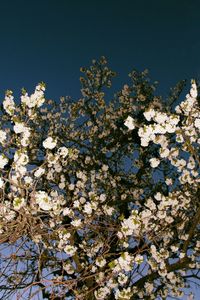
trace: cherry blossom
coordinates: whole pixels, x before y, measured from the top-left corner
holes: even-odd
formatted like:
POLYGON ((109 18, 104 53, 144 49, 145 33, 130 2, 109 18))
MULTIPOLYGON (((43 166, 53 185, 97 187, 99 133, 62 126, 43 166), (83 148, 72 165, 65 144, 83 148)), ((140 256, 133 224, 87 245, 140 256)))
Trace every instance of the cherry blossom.
POLYGON ((165 299, 169 297, 192 297, 188 288, 191 278, 200 279, 198 274, 200 245, 199 238, 199 199, 200 167, 199 163, 200 127, 200 113, 198 95, 199 85, 192 79, 190 90, 186 97, 179 99, 180 90, 176 87, 174 91, 175 99, 172 105, 155 94, 155 86, 148 78, 147 71, 130 73, 130 83, 123 86, 109 102, 105 90, 110 87, 112 78, 116 74, 108 68, 105 57, 98 61, 94 61, 91 67, 81 69, 81 97, 76 101, 62 96, 60 102, 45 99, 45 83, 38 84, 32 94, 22 89, 21 101, 15 101, 12 91, 7 91, 3 102, 0 132, 0 219, 2 280, 0 287, 6 298, 27 297, 28 293, 33 297, 52 299, 165 299))

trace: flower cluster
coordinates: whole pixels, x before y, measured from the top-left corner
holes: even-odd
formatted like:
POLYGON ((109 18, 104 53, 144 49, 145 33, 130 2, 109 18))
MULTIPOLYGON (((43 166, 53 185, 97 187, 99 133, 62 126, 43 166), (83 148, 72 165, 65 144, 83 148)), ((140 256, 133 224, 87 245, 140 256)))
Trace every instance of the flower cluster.
POLYGON ((31 286, 34 286, 34 296, 38 291, 40 298, 75 299, 164 299, 168 296, 183 297, 183 291, 187 291, 187 276, 198 279, 200 245, 198 224, 200 216, 199 202, 200 164, 199 160, 200 140, 200 114, 197 83, 192 81, 190 92, 184 101, 180 102, 175 109, 165 107, 161 99, 154 95, 154 86, 146 79, 147 71, 140 73, 135 71, 130 74, 133 83, 124 86, 109 104, 105 99, 105 87, 109 87, 114 74, 106 65, 105 57, 87 69, 82 68, 82 98, 75 102, 68 98, 61 98, 60 103, 44 99, 45 85, 41 82, 30 96, 23 89, 20 104, 15 103, 12 91, 7 91, 1 112, 0 131, 0 227, 2 250, 2 281, 0 287, 7 298, 14 297, 18 294, 25 298, 31 286), (6 255, 4 247, 8 244, 9 250, 6 255))
POLYGON ((36 107, 41 107, 45 101, 44 95, 45 87, 44 83, 41 83, 36 86, 35 91, 32 95, 28 96, 28 94, 24 89, 23 91, 23 95, 21 97, 21 101, 22 105, 26 106, 30 109, 32 109, 36 107))

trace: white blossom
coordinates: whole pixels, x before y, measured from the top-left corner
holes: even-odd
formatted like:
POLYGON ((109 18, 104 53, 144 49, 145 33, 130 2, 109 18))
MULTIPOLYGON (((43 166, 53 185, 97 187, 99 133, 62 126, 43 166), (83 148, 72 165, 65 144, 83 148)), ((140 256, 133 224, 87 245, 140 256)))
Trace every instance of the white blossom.
POLYGON ((106 262, 107 261, 103 258, 99 257, 95 260, 97 261, 95 262, 98 267, 102 267, 105 266, 106 262))
POLYGON ((43 141, 43 147, 46 149, 50 149, 51 150, 56 147, 57 142, 51 137, 48 137, 47 139, 43 141))
POLYGON ((69 151, 68 148, 64 147, 60 147, 58 150, 58 154, 64 158, 68 155, 69 151))
POLYGON ((135 127, 135 123, 134 119, 130 116, 128 116, 124 123, 124 125, 128 127, 129 130, 133 130, 135 127))
POLYGON ((27 106, 28 108, 41 107, 44 102, 45 102, 44 93, 45 89, 44 84, 38 84, 36 87, 35 92, 30 96, 28 96, 28 93, 23 94, 21 97, 21 103, 27 106))
POLYGON ((41 167, 40 167, 34 172, 34 176, 36 177, 40 177, 45 173, 45 169, 41 167))
POLYGON ((72 221, 71 222, 72 226, 76 227, 80 227, 81 225, 81 219, 76 219, 72 221))
POLYGON ((18 210, 22 208, 25 204, 25 199, 22 197, 15 197, 13 201, 13 205, 15 210, 18 210))
POLYGON ((69 245, 67 245, 64 249, 64 250, 68 256, 72 256, 76 253, 77 247, 69 245))
POLYGON ((0 188, 1 190, 4 186, 4 180, 3 182, 2 178, 0 178, 0 188))
POLYGON ((46 210, 47 211, 52 209, 53 208, 53 204, 50 197, 48 195, 45 191, 39 191, 35 193, 35 198, 36 202, 42 210, 46 210))
POLYGON ((8 162, 8 161, 7 157, 3 154, 1 154, 0 157, 0 169, 3 169, 8 162))
POLYGON ((24 123, 20 122, 15 122, 15 125, 13 127, 14 132, 18 134, 21 133, 23 133, 26 129, 26 125, 25 127, 24 123))
POLYGON ((12 96, 12 92, 10 91, 8 91, 3 102, 3 106, 6 112, 11 116, 14 114, 15 108, 14 97, 12 96))
POLYGON ((7 137, 6 134, 6 132, 2 130, 0 130, 0 143, 4 143, 7 137))
POLYGON ((196 118, 194 122, 195 127, 200 130, 200 118, 196 118))
POLYGON ((120 285, 124 285, 128 280, 128 276, 123 273, 119 273, 118 276, 118 281, 120 285))
POLYGON ((147 110, 143 113, 145 118, 146 118, 147 121, 150 121, 153 117, 154 119, 154 117, 156 113, 154 109, 151 109, 147 110))
POLYGON ((152 158, 148 161, 150 161, 150 164, 152 168, 156 168, 160 163, 160 160, 157 158, 152 158))

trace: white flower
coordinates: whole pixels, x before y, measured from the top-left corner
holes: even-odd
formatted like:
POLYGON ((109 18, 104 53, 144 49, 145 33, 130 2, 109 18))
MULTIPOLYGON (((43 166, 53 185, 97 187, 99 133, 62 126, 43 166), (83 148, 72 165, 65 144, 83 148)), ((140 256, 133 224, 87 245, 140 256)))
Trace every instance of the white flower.
POLYGON ((60 189, 64 189, 66 185, 65 182, 61 182, 60 184, 59 182, 59 187, 60 189))
POLYGON ((53 206, 51 202, 51 199, 45 191, 40 191, 36 192, 35 196, 36 202, 39 206, 41 209, 46 210, 51 210, 53 206))
POLYGON ((69 189, 70 190, 74 190, 75 186, 75 185, 71 183, 71 185, 70 183, 68 187, 69 189))
POLYGON ((23 131, 21 140, 20 141, 21 145, 24 147, 28 146, 29 142, 29 138, 31 134, 30 131, 31 130, 27 127, 25 127, 24 131, 23 131))
POLYGON ((87 200, 83 197, 79 197, 81 198, 79 200, 81 204, 84 204, 86 201, 87 200))
POLYGON ((128 280, 128 276, 122 273, 119 273, 118 276, 118 281, 120 285, 124 285, 127 281, 128 280))
POLYGON ((142 255, 138 254, 137 256, 136 254, 135 260, 134 258, 135 263, 140 264, 142 263, 144 259, 142 255))
POLYGON ((160 153, 160 157, 165 158, 169 156, 170 152, 168 148, 160 148, 159 153, 160 153))
POLYGON ((154 197, 157 201, 161 201, 163 196, 162 195, 160 192, 157 192, 154 196, 154 197))
POLYGON ((2 178, 0 178, 0 189, 3 188, 4 184, 4 180, 3 182, 2 178))
POLYGON ((84 212, 90 215, 92 214, 92 208, 91 203, 87 202, 84 206, 84 212))
POLYGON ((181 259, 185 257, 185 253, 184 252, 180 252, 179 256, 180 258, 181 259))
POLYGON ((0 169, 3 169, 8 162, 8 160, 4 154, 1 154, 0 157, 0 169))
POLYGON ((31 109, 35 107, 39 107, 45 102, 44 93, 45 89, 44 84, 38 84, 35 89, 35 93, 30 96, 29 97, 27 93, 21 96, 21 102, 22 104, 27 106, 31 109))
POLYGON ((194 158, 191 156, 189 159, 187 166, 187 168, 192 170, 193 169, 194 169, 196 164, 194 158))
POLYGON ((96 265, 100 267, 102 267, 106 264, 106 260, 104 258, 98 257, 96 260, 96 265))
POLYGON ((196 98, 198 94, 197 92, 197 88, 196 83, 193 79, 191 82, 192 82, 192 86, 190 90, 190 94, 192 98, 196 98))
POLYGON ((80 206, 80 204, 79 200, 75 200, 73 204, 74 209, 75 208, 79 208, 80 206))
POLYGON ((154 117, 156 112, 154 111, 156 110, 150 109, 146 111, 143 113, 143 114, 147 121, 149 121, 154 117))
POLYGON ((105 163, 102 167, 102 171, 106 172, 109 168, 107 164, 106 166, 105 163))
POLYGON ((168 118, 167 114, 160 112, 156 112, 154 119, 157 123, 162 124, 168 120, 168 118))
POLYGON ((169 121, 171 125, 177 125, 178 124, 180 120, 180 116, 178 116, 174 114, 170 116, 169 117, 169 121))
POLYGON ((63 264, 63 269, 69 274, 73 274, 74 273, 74 269, 71 263, 70 262, 66 262, 68 263, 63 264))
POLYGON ((26 152, 22 153, 24 152, 16 151, 14 155, 14 161, 18 167, 21 166, 23 166, 27 164, 29 160, 28 155, 27 156, 26 152))
POLYGON ((15 108, 15 104, 13 100, 15 98, 12 96, 12 92, 10 91, 9 90, 3 102, 3 106, 5 110, 8 114, 12 116, 14 113, 15 108))
POLYGON ((119 289, 116 289, 115 298, 117 300, 122 300, 120 299, 127 300, 131 299, 132 293, 131 294, 131 289, 129 286, 128 288, 124 288, 124 289, 120 291, 119 289))
POLYGON ((130 271, 132 268, 132 258, 129 254, 128 252, 123 252, 119 258, 118 257, 117 261, 121 269, 125 271, 130 271))
POLYGON ((23 133, 24 132, 26 128, 24 124, 21 122, 15 122, 15 125, 13 127, 14 132, 18 134, 21 133, 23 133))
POLYGON ((39 177, 43 175, 45 173, 45 169, 41 167, 40 167, 35 171, 34 175, 35 177, 39 177))
POLYGON ((153 137, 153 142, 156 144, 160 144, 162 148, 166 148, 168 146, 168 142, 167 138, 163 135, 156 135, 154 139, 153 137))
POLYGON ((95 298, 98 300, 103 300, 107 298, 107 295, 111 294, 110 293, 110 289, 106 286, 102 287, 100 287, 100 288, 94 291, 95 298))
POLYGON ((167 132, 166 123, 161 123, 163 124, 155 124, 153 125, 154 131, 153 129, 154 134, 165 134, 167 132))
POLYGON ((46 149, 52 149, 56 147, 57 142, 55 140, 54 141, 52 137, 48 137, 44 142, 43 140, 43 147, 46 149))
POLYGON ((160 163, 160 160, 156 158, 152 158, 149 160, 152 168, 156 168, 160 163))
POLYGON ((195 127, 199 129, 200 131, 200 118, 196 118, 194 123, 195 127))
POLYGON ((105 194, 101 194, 99 198, 100 202, 104 202, 106 199, 106 195, 105 194))
POLYGON ((16 212, 14 211, 8 211, 6 215, 5 214, 5 219, 8 221, 10 221, 14 219, 16 215, 16 212))
POLYGON ((58 153, 61 157, 62 155, 64 159, 68 154, 69 151, 68 148, 64 147, 60 147, 58 150, 58 153))
POLYGON ((124 219, 121 224, 122 226, 121 231, 122 231, 124 235, 129 236, 127 235, 132 235, 134 231, 134 235, 136 235, 138 230, 140 226, 140 217, 138 216, 138 212, 136 210, 132 210, 131 217, 130 215, 128 219, 124 219))
POLYGON ((170 123, 165 123, 165 126, 164 124, 166 131, 166 132, 171 133, 175 132, 177 128, 176 127, 176 126, 170 123))
POLYGON ((144 286, 145 289, 148 294, 152 293, 153 289, 154 289, 154 285, 152 283, 146 282, 144 286))
POLYGON ((134 119, 130 116, 128 116, 124 123, 124 125, 128 127, 129 130, 133 130, 135 128, 135 124, 134 119))
POLYGON ((5 132, 2 130, 0 130, 0 143, 3 143, 6 139, 6 132, 5 132))
POLYGON ((166 178, 165 182, 168 186, 173 184, 173 182, 171 178, 166 178))
POLYGON ((30 99, 27 93, 25 93, 25 94, 21 96, 21 103, 27 105, 29 104, 30 100, 30 99))
POLYGON ((33 241, 37 244, 42 240, 42 236, 39 234, 36 235, 35 234, 33 238, 32 236, 33 241))
POLYGON ((25 184, 29 185, 32 184, 33 180, 30 176, 25 176, 24 179, 25 184))
POLYGON ((18 165, 16 169, 17 173, 20 173, 18 174, 22 176, 22 177, 26 174, 27 170, 27 168, 21 165, 19 167, 18 165))
POLYGON ((63 215, 66 216, 70 216, 70 217, 74 215, 73 211, 71 210, 73 209, 71 209, 67 207, 63 209, 63 215))
POLYGON ((15 197, 13 201, 13 203, 14 209, 18 210, 24 206, 25 204, 25 199, 20 197, 15 197))
POLYGON ((143 147, 147 147, 149 144, 149 139, 141 138, 141 146, 143 147))
POLYGON ((76 253, 77 247, 69 245, 67 245, 64 249, 64 250, 68 256, 72 256, 76 253))
POLYGON ((114 210, 114 208, 110 206, 106 205, 105 205, 101 208, 103 208, 104 213, 111 216, 113 214, 114 210))
POLYGON ((149 198, 146 203, 145 206, 149 208, 151 210, 155 210, 156 209, 156 205, 155 204, 151 198, 149 198))
POLYGON ((79 227, 81 224, 81 219, 77 219, 72 221, 71 222, 72 226, 77 227, 79 227))

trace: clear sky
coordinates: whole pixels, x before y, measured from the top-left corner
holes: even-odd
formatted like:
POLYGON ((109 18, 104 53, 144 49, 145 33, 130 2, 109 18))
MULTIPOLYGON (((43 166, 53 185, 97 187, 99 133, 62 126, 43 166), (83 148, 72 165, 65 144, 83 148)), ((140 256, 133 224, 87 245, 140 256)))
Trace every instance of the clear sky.
POLYGON ((141 70, 149 68, 152 79, 160 82, 159 91, 164 94, 179 80, 183 79, 200 78, 200 0, 94 0, 0 0, 0 96, 3 100, 5 90, 12 89, 17 96, 23 86, 31 93, 38 82, 43 81, 47 83, 47 96, 56 100, 61 96, 69 95, 75 98, 79 96, 79 70, 81 66, 89 65, 92 59, 105 55, 111 66, 119 75, 119 79, 114 81, 116 90, 120 88, 119 84, 128 80, 127 74, 134 68, 141 70))
POLYGON ((180 79, 189 79, 195 77, 200 77, 200 0, 142 0, 138 1, 132 0, 115 1, 111 0, 84 1, 70 0, 36 0, 32 1, 16 0, 0 0, 0 94, 2 98, 6 89, 13 89, 17 96, 22 86, 31 91, 39 81, 47 82, 47 96, 56 99, 63 95, 70 95, 76 98, 79 94, 79 70, 81 66, 90 64, 91 59, 106 56, 111 66, 120 75, 120 80, 116 81, 116 89, 120 88, 119 83, 126 81, 128 73, 134 68, 141 70, 148 67, 153 80, 159 80, 161 93, 164 93, 180 79))

